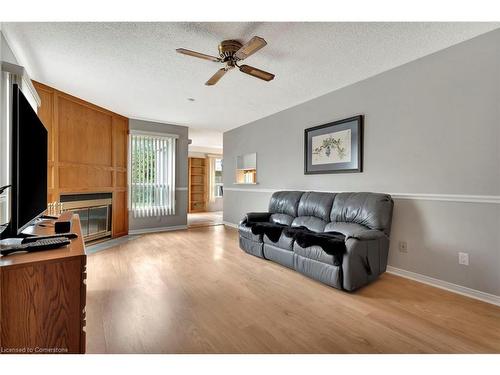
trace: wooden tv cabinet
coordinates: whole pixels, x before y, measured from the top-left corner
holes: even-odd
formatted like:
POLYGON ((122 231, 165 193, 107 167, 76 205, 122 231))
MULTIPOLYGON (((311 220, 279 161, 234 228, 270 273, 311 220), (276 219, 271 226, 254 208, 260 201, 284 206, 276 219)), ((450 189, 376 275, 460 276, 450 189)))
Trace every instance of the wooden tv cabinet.
MULTIPOLYGON (((86 254, 78 215, 72 215, 72 231, 78 234, 78 238, 72 240, 70 245, 57 249, 31 253, 23 253, 0 257, 0 353, 85 353, 86 342, 85 338, 86 274, 86 254)), ((38 227, 33 231, 38 234, 53 234, 53 228, 45 227, 38 227)))

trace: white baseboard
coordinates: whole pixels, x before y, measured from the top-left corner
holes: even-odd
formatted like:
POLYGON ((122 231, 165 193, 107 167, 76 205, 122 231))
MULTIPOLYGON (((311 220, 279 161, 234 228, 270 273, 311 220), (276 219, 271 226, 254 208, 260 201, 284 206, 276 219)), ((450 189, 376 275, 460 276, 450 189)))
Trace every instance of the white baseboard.
POLYGON ((150 233, 161 232, 171 231, 184 230, 188 229, 188 225, 178 225, 176 226, 163 227, 151 228, 139 229, 133 230, 129 230, 128 234, 130 235, 134 235, 150 233))
POLYGON ((238 225, 236 224, 225 221, 223 221, 223 225, 233 228, 237 229, 238 227, 238 225))
POLYGON ((424 275, 409 271, 390 266, 387 266, 387 272, 399 276, 449 291, 495 305, 500 306, 500 296, 494 295, 459 285, 438 279, 424 275))

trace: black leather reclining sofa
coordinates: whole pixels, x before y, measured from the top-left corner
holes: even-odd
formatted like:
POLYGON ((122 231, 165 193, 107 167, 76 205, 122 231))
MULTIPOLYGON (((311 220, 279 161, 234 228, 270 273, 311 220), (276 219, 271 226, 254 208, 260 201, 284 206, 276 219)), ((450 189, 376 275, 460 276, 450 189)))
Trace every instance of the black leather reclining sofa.
POLYGON ((244 251, 252 255, 273 261, 333 287, 350 291, 357 289, 373 281, 386 270, 389 246, 389 239, 393 208, 393 201, 390 195, 366 192, 354 193, 332 193, 289 191, 274 192, 271 198, 268 212, 248 213, 239 225, 239 244, 244 251), (315 232, 339 232, 345 235, 346 252, 344 253, 341 265, 336 266, 332 255, 327 254, 320 246, 301 247, 292 239, 282 234, 277 242, 272 242, 266 234, 253 234, 251 227, 247 226, 247 222, 268 222, 297 227, 304 227, 315 232))

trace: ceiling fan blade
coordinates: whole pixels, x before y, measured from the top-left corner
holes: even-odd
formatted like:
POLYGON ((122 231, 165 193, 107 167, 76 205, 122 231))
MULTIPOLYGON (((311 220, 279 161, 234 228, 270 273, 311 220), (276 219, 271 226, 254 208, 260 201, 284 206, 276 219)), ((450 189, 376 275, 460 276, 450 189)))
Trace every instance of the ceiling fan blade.
POLYGON ((267 72, 251 66, 247 65, 241 65, 239 68, 241 72, 245 73, 263 80, 267 81, 271 81, 275 76, 274 74, 267 72))
POLYGON ((254 36, 235 53, 235 57, 239 59, 240 60, 242 60, 248 57, 267 45, 267 43, 264 39, 257 36, 254 36))
POLYGON ((179 48, 175 50, 179 53, 195 57, 212 61, 216 62, 220 62, 221 61, 220 58, 213 56, 197 52, 182 48, 179 48))
POLYGON ((204 84, 208 86, 215 85, 222 77, 227 72, 226 68, 221 68, 204 84))

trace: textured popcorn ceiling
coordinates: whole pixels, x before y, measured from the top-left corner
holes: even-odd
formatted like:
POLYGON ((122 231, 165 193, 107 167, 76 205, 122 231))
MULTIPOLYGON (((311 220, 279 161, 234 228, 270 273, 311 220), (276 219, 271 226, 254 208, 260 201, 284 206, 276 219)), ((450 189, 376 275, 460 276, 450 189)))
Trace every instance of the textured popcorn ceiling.
MULTIPOLYGON (((492 23, 4 23, 3 30, 17 57, 35 79, 129 117, 149 119, 197 128, 196 136, 203 137, 203 129, 224 131, 253 121, 395 67, 499 27, 492 23), (268 46, 247 59, 245 63, 277 74, 275 80, 267 83, 233 70, 225 75, 216 86, 208 87, 203 84, 219 68, 220 64, 176 54, 175 49, 181 47, 215 55, 219 41, 226 39, 249 40, 254 34, 267 39, 268 46)), ((202 141, 198 141, 199 146, 210 146, 202 141)))

